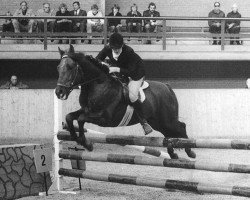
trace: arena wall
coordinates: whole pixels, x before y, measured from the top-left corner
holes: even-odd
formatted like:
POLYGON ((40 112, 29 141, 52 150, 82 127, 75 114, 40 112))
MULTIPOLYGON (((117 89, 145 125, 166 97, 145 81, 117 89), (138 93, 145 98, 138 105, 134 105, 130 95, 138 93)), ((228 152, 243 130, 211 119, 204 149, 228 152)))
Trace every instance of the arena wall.
MULTIPOLYGON (((175 89, 179 101, 180 115, 180 120, 187 124, 187 130, 189 137, 196 138, 250 138, 249 134, 250 126, 249 122, 250 120, 249 104, 250 94, 248 89, 175 89)), ((53 134, 53 90, 0 90, 0 138, 6 138, 10 137, 17 138, 52 138, 53 134)), ((93 125, 87 124, 87 128, 93 128, 107 133, 130 134, 143 135, 140 125, 130 128, 118 128, 114 129, 109 128, 101 129, 93 125)), ((79 108, 78 101, 78 91, 73 91, 68 100, 63 105, 64 115, 79 108)))
MULTIPOLYGON (((207 17, 209 12, 213 9, 213 3, 216 1, 206 0, 191 0, 193 1, 187 0, 155 0, 151 2, 156 3, 157 9, 160 12, 161 16, 178 16, 207 17)), ((146 0, 148 1, 141 0, 133 1, 129 0, 125 1, 121 0, 106 0, 106 14, 110 13, 111 9, 114 4, 118 4, 121 8, 120 11, 124 16, 129 12, 131 4, 135 3, 138 5, 138 9, 141 13, 148 8, 148 4, 152 1, 146 0)), ((221 8, 226 14, 231 11, 231 6, 235 3, 237 3, 239 10, 243 17, 250 17, 250 1, 238 0, 239 1, 231 0, 220 0, 221 8)), ((203 22, 192 21, 190 22, 184 21, 174 21, 168 23, 168 25, 175 26, 190 26, 194 27, 199 26, 208 26, 207 22, 203 21, 203 22)), ((243 22, 242 26, 250 26, 250 23, 243 22)))

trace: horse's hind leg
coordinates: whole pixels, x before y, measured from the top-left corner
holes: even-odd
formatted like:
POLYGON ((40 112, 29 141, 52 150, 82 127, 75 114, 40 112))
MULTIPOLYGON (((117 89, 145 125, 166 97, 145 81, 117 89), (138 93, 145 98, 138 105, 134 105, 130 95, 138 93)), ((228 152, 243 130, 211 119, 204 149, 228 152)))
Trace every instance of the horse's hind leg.
POLYGON ((76 131, 73 124, 73 121, 78 119, 80 115, 82 112, 82 110, 77 110, 79 111, 72 112, 66 115, 66 118, 67 128, 70 133, 71 137, 72 140, 76 141, 77 139, 76 131))
MULTIPOLYGON (((178 122, 166 123, 162 124, 163 127, 159 130, 165 137, 170 138, 188 138, 187 134, 186 133, 186 127, 185 123, 177 121, 178 122)), ((175 153, 174 152, 174 148, 170 147, 168 147, 168 152, 171 158, 174 159, 178 159, 178 155, 175 153)), ((195 158, 196 156, 195 152, 192 151, 191 148, 185 148, 185 151, 190 158, 195 158)))
MULTIPOLYGON (((186 133, 186 124, 182 122, 177 122, 179 123, 180 131, 182 134, 182 136, 180 137, 184 138, 188 138, 188 137, 186 133)), ((187 155, 191 158, 196 158, 196 156, 195 152, 190 149, 192 148, 185 148, 185 151, 187 155)))

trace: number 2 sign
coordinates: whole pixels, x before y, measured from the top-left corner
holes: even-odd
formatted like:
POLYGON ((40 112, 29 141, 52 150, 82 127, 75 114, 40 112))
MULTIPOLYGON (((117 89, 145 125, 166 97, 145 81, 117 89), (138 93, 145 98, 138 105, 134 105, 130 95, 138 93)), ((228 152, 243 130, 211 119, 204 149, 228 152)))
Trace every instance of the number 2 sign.
POLYGON ((33 151, 37 173, 48 172, 48 171, 52 171, 52 148, 45 148, 41 149, 33 150, 33 151))

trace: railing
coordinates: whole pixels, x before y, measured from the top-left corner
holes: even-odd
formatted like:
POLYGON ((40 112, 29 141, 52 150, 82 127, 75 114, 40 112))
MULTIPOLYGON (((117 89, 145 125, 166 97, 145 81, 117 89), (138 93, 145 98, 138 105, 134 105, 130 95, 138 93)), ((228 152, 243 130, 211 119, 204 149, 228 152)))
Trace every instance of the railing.
POLYGON ((0 19, 17 19, 21 18, 36 19, 44 19, 44 32, 23 33, 19 33, 1 32, 0 35, 4 40, 4 37, 11 37, 12 39, 16 39, 25 37, 28 39, 44 39, 44 50, 47 50, 48 44, 48 39, 58 39, 62 37, 69 39, 75 39, 79 38, 86 39, 90 39, 89 36, 93 36, 98 37, 104 41, 105 46, 111 33, 109 33, 107 25, 109 19, 124 19, 122 20, 131 19, 152 20, 157 20, 162 21, 162 31, 154 33, 130 33, 122 32, 121 34, 125 37, 152 38, 151 37, 155 38, 162 39, 162 49, 166 51, 167 40, 176 40, 186 38, 195 38, 195 40, 204 40, 209 41, 214 37, 221 38, 221 50, 224 50, 226 41, 230 40, 230 37, 238 37, 245 40, 250 40, 250 32, 248 32, 237 34, 230 34, 225 32, 226 20, 231 20, 250 21, 250 18, 219 18, 197 17, 135 17, 107 17, 96 17, 93 19, 100 19, 104 19, 103 32, 99 33, 93 32, 94 33, 78 32, 47 32, 47 20, 50 19, 92 19, 94 18, 82 16, 76 16, 58 17, 60 16, 42 17, 37 16, 31 17, 24 17, 4 16, 0 16, 0 19), (172 21, 206 21, 211 20, 221 20, 221 33, 217 34, 206 32, 173 32, 167 28, 167 22, 172 21), (82 38, 86 36, 88 38, 82 38))

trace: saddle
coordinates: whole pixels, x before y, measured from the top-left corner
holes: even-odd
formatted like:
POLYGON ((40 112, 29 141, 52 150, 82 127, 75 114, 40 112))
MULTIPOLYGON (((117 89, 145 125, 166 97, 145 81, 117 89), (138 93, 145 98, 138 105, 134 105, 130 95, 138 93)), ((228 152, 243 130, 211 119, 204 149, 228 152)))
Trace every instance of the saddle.
MULTIPOLYGON (((129 105, 133 104, 130 102, 129 95, 129 91, 128 86, 129 82, 129 78, 125 77, 125 76, 118 73, 115 73, 111 76, 115 79, 122 85, 123 89, 123 95, 125 102, 129 104, 129 105)), ((139 90, 139 100, 142 102, 144 102, 146 98, 144 91, 145 89, 149 87, 149 83, 148 82, 144 80, 142 83, 142 84, 139 90)))

